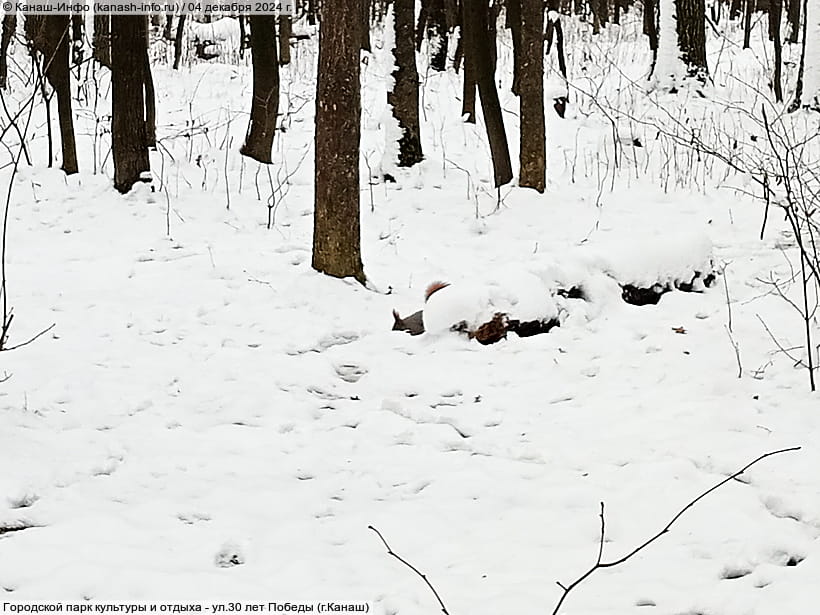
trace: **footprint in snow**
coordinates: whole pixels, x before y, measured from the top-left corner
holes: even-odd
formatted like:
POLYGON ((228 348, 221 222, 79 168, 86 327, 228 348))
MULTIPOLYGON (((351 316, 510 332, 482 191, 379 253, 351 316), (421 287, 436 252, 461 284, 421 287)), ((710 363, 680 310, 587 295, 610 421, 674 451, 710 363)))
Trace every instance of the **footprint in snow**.
POLYGON ((347 382, 354 383, 361 379, 368 371, 366 368, 352 363, 343 363, 334 365, 334 369, 337 375, 343 380, 347 382))
POLYGON ((231 542, 227 542, 219 549, 214 558, 215 566, 222 568, 228 568, 244 564, 245 562, 245 557, 242 549, 238 544, 231 542))

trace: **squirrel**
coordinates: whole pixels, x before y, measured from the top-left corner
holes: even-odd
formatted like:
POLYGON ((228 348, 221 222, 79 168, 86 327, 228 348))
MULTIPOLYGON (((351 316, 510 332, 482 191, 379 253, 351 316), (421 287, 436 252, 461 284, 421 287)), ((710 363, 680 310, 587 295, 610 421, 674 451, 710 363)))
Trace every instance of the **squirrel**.
MULTIPOLYGON (((407 331, 411 336, 419 335, 425 332, 423 317, 423 310, 418 311, 405 318, 401 317, 398 311, 394 309, 393 312, 394 320, 393 331, 407 331)), ((424 296, 425 302, 436 292, 450 285, 448 282, 437 281, 432 283, 426 288, 424 296)))

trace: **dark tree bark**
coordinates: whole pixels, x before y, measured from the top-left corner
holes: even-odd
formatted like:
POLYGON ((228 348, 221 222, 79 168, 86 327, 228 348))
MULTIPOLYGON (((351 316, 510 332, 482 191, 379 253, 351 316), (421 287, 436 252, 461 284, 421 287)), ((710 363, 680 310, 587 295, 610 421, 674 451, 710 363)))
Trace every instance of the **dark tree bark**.
POLYGON ((520 82, 521 86, 520 105, 520 163, 519 186, 532 188, 542 193, 545 189, 545 167, 546 161, 543 74, 544 12, 542 0, 521 0, 521 41, 522 61, 520 67, 520 82))
POLYGON ((492 72, 495 73, 497 66, 497 23, 501 8, 501 0, 491 0, 488 12, 487 21, 487 35, 486 39, 488 48, 490 53, 490 57, 492 72))
POLYGON ((278 33, 279 41, 279 62, 280 66, 290 64, 291 59, 290 52, 290 41, 292 30, 291 16, 282 14, 278 17, 279 25, 279 29, 278 33))
POLYGON ((71 34, 69 16, 65 14, 58 15, 30 15, 26 17, 25 27, 27 38, 42 58, 43 72, 49 84, 57 96, 59 125, 61 134, 62 152, 62 168, 67 175, 73 174, 78 172, 70 83, 69 55, 71 34))
POLYGON ((8 48, 16 30, 17 21, 15 12, 10 12, 3 17, 2 24, 2 32, 0 35, 0 89, 5 89, 8 87, 7 78, 7 60, 8 48))
POLYGON ((613 23, 620 26, 621 6, 621 0, 614 0, 613 23))
POLYGON ((111 16, 106 14, 94 14, 94 21, 93 46, 93 58, 100 64, 108 69, 112 69, 111 48, 111 16))
POLYGON ((608 23, 608 13, 609 9, 608 4, 608 0, 589 0, 589 5, 593 18, 593 34, 597 34, 600 32, 600 28, 604 26, 608 23))
POLYGON ((361 0, 336 0, 323 3, 320 27, 315 129, 315 197, 312 265, 314 269, 334 277, 353 277, 363 284, 366 280, 361 257, 360 238, 360 188, 359 171, 361 102, 360 93, 360 52, 362 37, 361 0))
POLYGON ((186 14, 183 13, 179 16, 174 41, 174 54, 173 69, 178 70, 180 65, 182 50, 184 31, 184 26, 186 18, 186 14))
POLYGON ((143 79, 145 99, 145 124, 146 146, 153 149, 156 149, 156 107, 155 92, 148 51, 148 39, 143 49, 143 79))
POLYGON ((774 91, 777 102, 782 102, 783 98, 782 89, 782 44, 780 30, 782 16, 783 0, 770 0, 769 15, 769 30, 774 49, 774 70, 772 80, 772 87, 774 91))
POLYGON ((467 123, 476 123, 475 114, 476 92, 477 83, 476 78, 476 62, 475 58, 469 58, 470 54, 467 48, 468 46, 465 27, 465 13, 467 9, 467 4, 473 1, 484 4, 483 0, 460 0, 460 35, 456 54, 456 58, 461 58, 463 69, 462 115, 467 123))
POLYGON ((794 99, 787 110, 793 112, 803 107, 805 61, 806 51, 807 21, 806 16, 807 16, 808 0, 802 0, 802 11, 803 15, 802 26, 802 37, 801 50, 795 89, 794 99))
POLYGON ((275 28, 276 16, 268 14, 258 14, 250 16, 252 61, 253 67, 253 94, 249 125, 245 141, 240 151, 244 155, 261 163, 270 164, 278 110, 279 94, 279 77, 277 57, 277 46, 275 28))
POLYGON ((794 44, 798 43, 800 27, 801 5, 801 0, 788 0, 788 13, 789 33, 788 42, 794 44))
POLYGON ((705 40, 705 0, 676 0, 677 28, 682 61, 686 64, 688 75, 704 82, 708 74, 705 40))
POLYGON ((81 42, 83 39, 83 15, 77 14, 73 14, 71 17, 71 41, 75 43, 81 42))
POLYGON ((752 18, 754 10, 754 0, 745 0, 744 29, 744 33, 743 48, 747 50, 750 46, 750 42, 752 27, 752 18))
POLYGON ((729 20, 733 21, 739 18, 743 7, 743 0, 731 0, 730 9, 729 20))
POLYGON ((128 192, 141 178, 142 173, 150 170, 146 133, 145 108, 145 55, 147 51, 147 17, 143 15, 112 15, 110 19, 111 29, 112 135, 112 147, 114 166, 114 188, 123 193, 128 192))
POLYGON ((513 177, 509 151, 498 94, 495 83, 489 37, 488 18, 488 8, 485 0, 465 1, 464 17, 465 59, 468 71, 472 64, 479 94, 493 162, 495 183, 497 187, 508 183, 513 177))
POLYGON ((399 167, 409 167, 423 160, 419 120, 419 82, 413 42, 414 0, 394 0, 395 59, 396 69, 393 74, 395 84, 392 92, 387 93, 387 101, 402 131, 402 135, 399 141, 399 167))
POLYGON ((513 78, 511 88, 512 93, 517 96, 520 95, 520 70, 522 50, 521 19, 521 4, 522 0, 507 0, 506 24, 511 33, 513 49, 513 78))
POLYGON ((644 34, 647 35, 650 49, 652 52, 652 62, 650 74, 654 74, 654 68, 657 61, 658 48, 659 44, 658 25, 658 0, 644 0, 643 29, 644 34))
POLYGON ((370 32, 370 21, 369 16, 370 0, 359 0, 359 7, 361 22, 359 27, 359 31, 361 39, 361 49, 368 52, 371 52, 370 32))
POLYGON ((167 11, 165 15, 165 22, 163 30, 163 38, 169 41, 174 40, 174 36, 173 21, 174 15, 172 11, 167 11))
POLYGON ((430 67, 439 72, 446 70, 446 63, 448 51, 448 39, 447 8, 444 0, 421 0, 421 6, 416 27, 416 47, 419 52, 426 35, 431 47, 430 67))
POLYGON ((548 20, 545 36, 547 43, 547 47, 546 52, 548 56, 551 51, 552 45, 554 40, 558 59, 559 70, 564 78, 567 79, 567 73, 565 56, 564 51, 564 40, 561 19, 548 20))
POLYGON ((250 47, 249 37, 247 33, 247 28, 248 18, 245 14, 240 14, 238 18, 238 23, 240 30, 240 40, 239 55, 240 59, 244 59, 244 53, 246 49, 250 47))

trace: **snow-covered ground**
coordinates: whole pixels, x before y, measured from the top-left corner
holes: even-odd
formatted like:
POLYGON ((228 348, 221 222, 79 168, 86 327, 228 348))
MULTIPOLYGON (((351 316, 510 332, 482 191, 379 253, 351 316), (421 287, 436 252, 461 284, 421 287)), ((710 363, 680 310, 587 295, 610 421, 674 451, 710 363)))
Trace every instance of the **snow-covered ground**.
MULTIPOLYGON (((424 582, 390 555, 368 525, 379 529, 395 551, 426 573, 452 614, 551 613, 562 589, 595 562, 600 536, 599 502, 606 503, 605 561, 619 558, 657 532, 692 499, 763 453, 792 445, 803 449, 769 458, 696 504, 661 538, 623 565, 599 571, 567 597, 562 614, 805 615, 820 600, 820 411, 805 374, 780 352, 761 322, 787 347, 800 345, 802 323, 765 280, 789 274, 790 240, 780 216, 772 214, 761 242, 762 206, 743 194, 749 181, 671 147, 641 123, 622 124, 617 173, 611 124, 587 98, 561 121, 548 106, 548 193, 492 187, 484 129, 460 122, 459 76, 421 70, 425 162, 389 183, 377 181, 385 149, 384 97, 386 76, 378 49, 363 68, 362 251, 370 289, 311 270, 314 42, 301 42, 283 76, 283 125, 270 171, 239 157, 250 93, 249 68, 214 63, 189 66, 179 73, 156 66, 160 147, 151 160, 157 189, 119 196, 94 165, 109 169, 108 136, 92 117, 94 85, 77 113, 82 174, 69 178, 45 166, 43 121, 33 121, 30 148, 36 166, 22 168, 15 180, 8 225, 8 293, 15 312, 10 343, 20 343, 55 322, 55 327, 33 343, 0 356, 0 447, 0 528, 32 527, 0 534, 0 602, 43 600, 80 601, 364 602, 378 615, 430 614, 441 609, 424 582), (436 279, 453 283, 439 293, 438 320, 502 306, 536 317, 558 314, 563 324, 547 334, 484 346, 442 329, 417 337, 390 331, 393 307, 405 315, 423 307, 423 288, 436 279), (638 284, 683 277, 710 264, 724 272, 705 293, 669 292, 654 307, 623 303, 617 282, 638 284), (557 297, 554 289, 581 284, 590 301, 557 297), (275 188, 270 230, 267 200, 275 188)), ((608 28, 598 41, 569 26, 567 46, 578 89, 604 82, 602 94, 648 118, 654 108, 621 84, 642 79, 649 57, 635 25, 608 28)), ((741 98, 745 91, 725 75, 762 83, 765 77, 754 53, 729 46, 722 55, 712 99, 741 98)), ((662 108, 694 118, 721 115, 708 101, 684 92, 656 100, 662 108)), ((501 45, 502 102, 513 153, 517 152, 517 103, 509 93, 510 50, 501 45)), ((106 115, 106 78, 102 76, 96 114, 106 115)))

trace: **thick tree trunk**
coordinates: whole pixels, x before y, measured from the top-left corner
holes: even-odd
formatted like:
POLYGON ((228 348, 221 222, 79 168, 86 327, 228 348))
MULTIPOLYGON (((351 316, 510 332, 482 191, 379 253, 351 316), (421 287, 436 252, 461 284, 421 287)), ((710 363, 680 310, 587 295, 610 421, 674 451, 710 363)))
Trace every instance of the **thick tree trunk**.
POLYGON ((282 14, 278 17, 279 25, 278 37, 279 41, 279 61, 280 67, 289 64, 291 60, 290 49, 290 41, 292 30, 291 16, 282 14))
POLYGON ((520 82, 521 86, 520 105, 520 162, 519 185, 523 187, 530 187, 542 193, 545 189, 545 167, 546 163, 543 72, 544 14, 542 0, 521 0, 521 41, 522 61, 520 67, 520 82))
MULTIPOLYGON (((78 172, 71 97, 69 60, 70 40, 71 36, 69 15, 52 14, 50 15, 28 15, 25 22, 26 35, 30 43, 42 59, 43 71, 47 81, 56 94, 58 103, 58 114, 62 147, 62 168, 66 174, 70 175, 78 172)), ((47 103, 47 116, 50 136, 50 116, 47 103)), ((49 146, 49 166, 51 163, 52 152, 49 146)))
POLYGON ((493 162, 495 185, 500 186, 510 182, 513 176, 510 157, 498 94, 495 83, 489 36, 487 4, 485 0, 476 0, 471 2, 465 1, 464 19, 465 57, 468 71, 473 66, 493 162))
POLYGON ((365 283, 360 244, 360 188, 359 171, 361 102, 360 93, 360 52, 362 37, 362 0, 337 0, 323 3, 320 27, 315 129, 315 199, 312 267, 316 270, 335 277, 353 277, 361 283, 365 283))
POLYGON ((393 91, 387 93, 387 101, 402 131, 402 135, 399 141, 399 167, 409 167, 423 160, 423 156, 420 136, 419 113, 419 82, 413 42, 414 0, 394 0, 395 59, 396 69, 393 73, 394 83, 393 91))
POLYGON ((111 16, 106 14, 95 15, 94 14, 93 53, 93 58, 100 64, 108 69, 112 69, 111 48, 111 16))
POLYGON ((248 132, 240 153, 261 163, 270 164, 278 110, 279 94, 279 79, 276 36, 275 30, 276 16, 268 14, 257 14, 250 17, 252 60, 253 64, 253 94, 248 132))
POLYGON ((111 15, 111 34, 112 130, 112 147, 114 166, 114 188, 123 193, 128 192, 141 178, 142 173, 150 170, 146 132, 144 88, 144 62, 146 51, 147 17, 143 15, 111 15))
POLYGON ((512 93, 517 96, 520 95, 520 71, 522 51, 521 16, 522 11, 521 6, 522 0, 507 0, 507 11, 506 16, 507 22, 506 26, 510 29, 513 49, 513 76, 511 88, 512 93))
POLYGON ((677 30, 682 60, 686 64, 688 75, 704 82, 708 74, 705 41, 705 0, 675 0, 677 16, 677 30))
POLYGON ((368 52, 371 52, 370 32, 370 0, 359 0, 359 7, 361 22, 359 26, 359 32, 361 39, 361 49, 368 52))
POLYGON ((68 176, 78 172, 78 167, 72 109, 69 61, 69 17, 65 15, 48 15, 45 19, 49 33, 49 37, 53 42, 53 58, 49 64, 46 73, 47 78, 57 96, 59 124, 60 128, 62 149, 62 169, 68 176))
POLYGON ((456 58, 460 57, 463 65, 463 73, 462 116, 467 123, 475 123, 476 81, 476 66, 475 59, 470 57, 470 52, 468 49, 465 26, 465 13, 467 9, 467 3, 474 1, 483 3, 483 0, 461 0, 460 5, 460 35, 456 54, 456 58), (459 55, 459 48, 461 52, 459 55))
POLYGON ((491 0, 487 17, 487 28, 486 43, 490 53, 490 61, 492 72, 495 73, 497 66, 497 23, 501 8, 501 0, 491 0))
POLYGON ((17 21, 15 12, 10 12, 3 17, 2 24, 2 32, 0 35, 0 89, 4 89, 8 87, 7 80, 7 57, 9 45, 16 30, 17 21))

